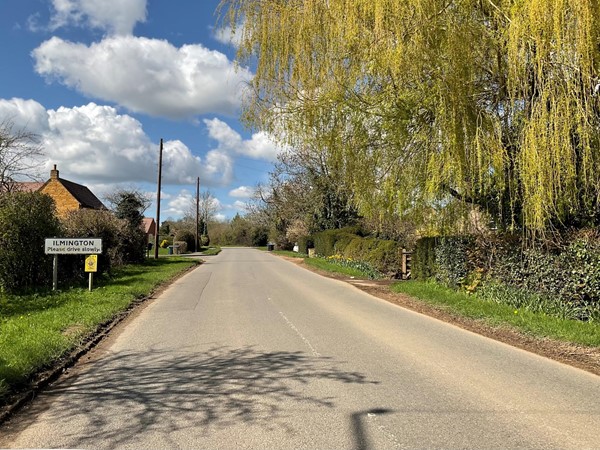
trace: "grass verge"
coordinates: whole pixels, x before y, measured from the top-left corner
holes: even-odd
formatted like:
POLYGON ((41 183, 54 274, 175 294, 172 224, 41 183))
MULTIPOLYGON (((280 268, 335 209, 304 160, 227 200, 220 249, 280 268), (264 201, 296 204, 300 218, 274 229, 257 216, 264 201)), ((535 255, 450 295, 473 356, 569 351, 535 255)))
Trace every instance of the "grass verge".
POLYGON ((271 252, 277 255, 295 258, 307 258, 307 255, 292 251, 279 250, 275 250, 271 252))
POLYGON ((336 273, 358 278, 369 278, 369 274, 356 268, 352 267, 342 266, 334 262, 321 258, 315 257, 317 258, 306 258, 304 262, 308 265, 321 270, 333 273, 336 273))
POLYGON ((47 291, 24 295, 0 295, 0 402, 14 389, 18 389, 26 384, 31 375, 44 368, 74 348, 100 325, 106 322, 125 309, 135 300, 146 296, 160 284, 173 278, 178 274, 197 263, 197 261, 181 258, 162 258, 157 260, 149 259, 143 264, 124 267, 114 272, 110 278, 100 278, 92 293, 85 288, 71 288, 60 291, 47 291))
POLYGON ((432 282, 405 281, 396 283, 391 288, 394 292, 403 293, 462 316, 483 321, 493 326, 510 326, 533 336, 550 338, 564 342, 587 346, 600 347, 600 322, 585 322, 551 316, 541 312, 533 312, 528 310, 484 300, 476 296, 453 290, 432 282))
POLYGON ((208 256, 213 256, 219 254, 221 251, 221 247, 217 246, 212 246, 214 247, 201 247, 200 251, 201 251, 203 255, 208 256))

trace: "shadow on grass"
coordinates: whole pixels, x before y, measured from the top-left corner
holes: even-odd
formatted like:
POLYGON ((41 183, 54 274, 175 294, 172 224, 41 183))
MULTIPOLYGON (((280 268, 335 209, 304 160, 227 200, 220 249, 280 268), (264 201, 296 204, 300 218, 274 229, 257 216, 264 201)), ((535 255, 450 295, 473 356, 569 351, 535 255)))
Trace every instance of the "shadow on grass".
MULTIPOLYGON (((51 428, 55 434, 49 442, 59 442, 62 447, 95 447, 100 442, 115 448, 133 441, 141 432, 150 433, 169 434, 183 431, 186 436, 200 438, 210 428, 224 429, 235 424, 247 424, 271 429, 280 428, 292 433, 294 409, 310 407, 331 408, 335 407, 335 398, 316 394, 319 390, 311 388, 310 383, 326 381, 359 384, 377 384, 360 373, 341 370, 332 358, 313 357, 300 352, 263 352, 250 347, 238 348, 216 347, 204 352, 173 353, 169 351, 127 352, 107 357, 94 363, 88 372, 56 386, 46 393, 51 397, 51 428), (79 432, 74 433, 73 423, 77 423, 79 432)), ((28 413, 25 422, 34 420, 37 414, 35 410, 28 413)))

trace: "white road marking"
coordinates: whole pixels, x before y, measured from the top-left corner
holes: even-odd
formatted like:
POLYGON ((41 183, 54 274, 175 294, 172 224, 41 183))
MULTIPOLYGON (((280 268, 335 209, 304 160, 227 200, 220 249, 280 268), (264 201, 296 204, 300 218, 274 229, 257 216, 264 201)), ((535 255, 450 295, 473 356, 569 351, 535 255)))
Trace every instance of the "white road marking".
POLYGON ((321 357, 321 354, 317 352, 310 342, 297 328, 281 311, 279 313, 286 322, 291 329, 295 331, 297 335, 301 338, 311 351, 313 355, 317 357, 321 357))

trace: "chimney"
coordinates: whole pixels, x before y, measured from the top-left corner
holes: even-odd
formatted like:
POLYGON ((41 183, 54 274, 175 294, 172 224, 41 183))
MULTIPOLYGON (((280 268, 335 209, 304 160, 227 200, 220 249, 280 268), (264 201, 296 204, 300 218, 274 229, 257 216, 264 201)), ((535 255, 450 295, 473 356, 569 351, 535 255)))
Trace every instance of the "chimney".
POLYGON ((51 170, 50 175, 50 179, 58 179, 59 177, 59 172, 57 169, 57 167, 55 163, 54 166, 53 170, 51 170))

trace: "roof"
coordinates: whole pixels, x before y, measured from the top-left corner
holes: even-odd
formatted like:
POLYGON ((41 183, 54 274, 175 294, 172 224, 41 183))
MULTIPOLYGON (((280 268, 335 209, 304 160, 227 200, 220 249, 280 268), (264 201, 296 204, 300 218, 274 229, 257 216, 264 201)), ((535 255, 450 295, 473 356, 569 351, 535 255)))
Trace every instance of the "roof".
POLYGON ((27 192, 34 192, 40 189, 45 183, 43 182, 15 182, 10 184, 10 188, 8 190, 4 185, 0 190, 0 191, 27 192))
POLYGON ((153 218, 144 217, 142 221, 142 227, 145 233, 148 234, 154 232, 155 228, 155 222, 153 218))
POLYGON ((83 208, 102 209, 107 209, 99 199, 85 186, 60 178, 56 179, 59 181, 80 204, 83 208))
POLYGON ((44 182, 17 182, 15 188, 16 186, 16 190, 23 192, 34 192, 38 190, 43 186, 44 182))

